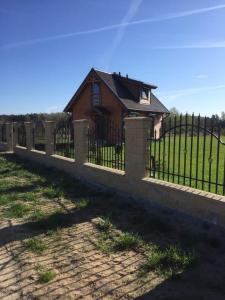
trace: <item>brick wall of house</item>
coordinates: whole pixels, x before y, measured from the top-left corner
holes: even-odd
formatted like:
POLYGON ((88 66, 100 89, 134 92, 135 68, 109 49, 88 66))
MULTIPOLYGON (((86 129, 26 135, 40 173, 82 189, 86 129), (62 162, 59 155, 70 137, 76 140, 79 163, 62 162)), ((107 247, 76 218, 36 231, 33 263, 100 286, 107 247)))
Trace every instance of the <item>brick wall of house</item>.
MULTIPOLYGON (((105 84, 105 83, 101 81, 100 85, 101 91, 101 105, 109 111, 110 111, 110 115, 108 115, 109 119, 114 121, 119 127, 121 123, 123 110, 124 110, 122 105, 114 95, 105 84)), ((73 105, 72 111, 73 113, 73 119, 76 120, 83 119, 87 119, 91 121, 94 118, 90 116, 90 112, 92 111, 91 92, 91 83, 87 83, 85 87, 83 89, 81 93, 73 105)))

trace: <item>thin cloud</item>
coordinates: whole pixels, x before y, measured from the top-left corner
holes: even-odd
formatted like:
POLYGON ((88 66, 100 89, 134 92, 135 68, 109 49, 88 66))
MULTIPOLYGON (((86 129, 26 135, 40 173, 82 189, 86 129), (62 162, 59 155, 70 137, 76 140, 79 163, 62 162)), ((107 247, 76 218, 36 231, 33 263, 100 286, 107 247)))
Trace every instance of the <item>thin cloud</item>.
POLYGON ((105 63, 105 69, 108 69, 109 65, 114 53, 121 43, 125 33, 125 29, 136 14, 143 0, 133 0, 126 14, 123 18, 117 32, 115 37, 111 45, 110 44, 110 48, 106 55, 107 55, 105 63))
POLYGON ((214 42, 200 43, 196 44, 182 45, 174 45, 156 46, 151 46, 150 49, 160 49, 164 50, 171 49, 202 49, 219 48, 225 48, 225 41, 217 41, 219 42, 214 42))
POLYGON ((159 92, 158 95, 168 100, 175 100, 181 97, 189 95, 196 94, 200 92, 206 91, 210 91, 222 89, 225 89, 225 85, 223 84, 219 85, 217 85, 202 87, 193 88, 181 89, 174 90, 162 92, 159 92))
POLYGON ((204 79, 208 78, 208 75, 206 74, 197 74, 199 75, 195 75, 194 78, 199 79, 204 79))
POLYGON ((158 17, 153 18, 149 18, 130 22, 129 20, 125 21, 122 23, 111 25, 93 29, 88 30, 69 33, 51 36, 43 38, 33 39, 31 40, 12 43, 7 44, 0 46, 0 49, 4 49, 24 46, 27 45, 32 45, 45 42, 62 39, 83 35, 94 34, 99 32, 103 32, 123 27, 155 22, 158 22, 170 20, 182 18, 195 15, 206 13, 212 11, 220 10, 225 8, 225 4, 221 4, 221 5, 212 6, 199 9, 192 10, 181 12, 163 15, 158 17))

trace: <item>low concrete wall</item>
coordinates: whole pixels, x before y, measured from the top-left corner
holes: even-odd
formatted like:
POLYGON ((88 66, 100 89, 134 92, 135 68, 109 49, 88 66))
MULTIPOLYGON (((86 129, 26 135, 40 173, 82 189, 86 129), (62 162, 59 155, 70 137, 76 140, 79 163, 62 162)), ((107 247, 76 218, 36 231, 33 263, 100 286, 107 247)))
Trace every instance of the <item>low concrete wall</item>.
POLYGON ((42 152, 34 150, 29 151, 25 148, 16 146, 14 152, 18 155, 27 159, 33 160, 37 162, 66 172, 77 178, 90 183, 100 185, 112 189, 116 192, 124 193, 129 196, 140 199, 146 203, 154 204, 170 208, 208 221, 221 226, 225 227, 225 197, 178 185, 162 181, 149 178, 138 179, 137 177, 126 174, 122 171, 95 165, 86 162, 83 164, 78 163, 75 160, 54 155, 49 156, 42 152))

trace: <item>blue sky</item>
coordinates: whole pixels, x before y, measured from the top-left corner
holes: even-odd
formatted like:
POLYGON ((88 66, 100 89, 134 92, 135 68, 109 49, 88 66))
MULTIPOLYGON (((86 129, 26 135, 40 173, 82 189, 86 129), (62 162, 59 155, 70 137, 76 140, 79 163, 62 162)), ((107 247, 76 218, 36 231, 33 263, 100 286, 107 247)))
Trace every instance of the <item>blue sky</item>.
POLYGON ((116 0, 112 1, 100 0, 38 0, 0 0, 0 114, 5 113, 54 112, 62 110, 73 94, 91 67, 111 72, 116 71, 138 79, 156 84, 158 88, 155 93, 168 108, 175 107, 181 112, 198 113, 204 115, 218 114, 225 109, 225 0, 188 0, 184 1, 176 0, 116 0))

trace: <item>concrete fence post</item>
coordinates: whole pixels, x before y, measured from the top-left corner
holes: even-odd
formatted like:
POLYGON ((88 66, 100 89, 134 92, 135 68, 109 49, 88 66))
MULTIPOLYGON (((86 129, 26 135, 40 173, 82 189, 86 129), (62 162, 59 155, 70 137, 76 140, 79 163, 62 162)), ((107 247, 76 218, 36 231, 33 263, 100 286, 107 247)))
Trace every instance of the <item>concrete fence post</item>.
POLYGON ((86 163, 87 162, 88 148, 88 124, 89 126, 88 120, 84 119, 82 120, 77 120, 73 121, 74 129, 74 137, 75 157, 75 163, 80 166, 86 163))
POLYGON ((13 151, 13 124, 11 123, 6 123, 6 139, 7 145, 6 150, 9 151, 13 151))
POLYGON ((25 122, 24 125, 25 125, 26 133, 26 146, 27 150, 32 150, 33 148, 33 135, 32 124, 33 126, 32 122, 25 122))
POLYGON ((18 144, 18 124, 17 122, 13 122, 13 149, 15 149, 15 148, 18 144))
POLYGON ((46 155, 50 156, 54 154, 54 125, 55 125, 54 121, 46 121, 44 122, 45 126, 45 147, 46 155))
POLYGON ((148 143, 147 138, 149 137, 150 129, 150 118, 144 117, 130 117, 125 119, 125 173, 127 177, 132 180, 139 180, 147 176, 147 172, 148 152, 148 143))

